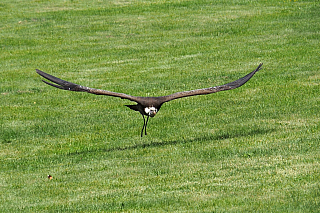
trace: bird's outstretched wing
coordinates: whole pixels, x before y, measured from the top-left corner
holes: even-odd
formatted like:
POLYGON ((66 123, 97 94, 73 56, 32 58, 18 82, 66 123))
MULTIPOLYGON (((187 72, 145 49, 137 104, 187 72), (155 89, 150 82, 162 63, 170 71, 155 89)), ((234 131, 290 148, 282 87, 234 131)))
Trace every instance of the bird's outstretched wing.
POLYGON ((51 83, 43 80, 43 82, 49 85, 60 89, 72 91, 82 92, 86 92, 98 95, 104 95, 122 98, 123 99, 127 99, 139 103, 144 106, 156 106, 160 107, 163 103, 176 99, 191 96, 200 95, 204 95, 219 92, 221 91, 234 89, 239 87, 246 83, 255 73, 261 69, 263 63, 259 63, 261 64, 253 71, 247 75, 233 82, 224 85, 206 88, 180 92, 174 93, 170 95, 157 97, 141 97, 133 96, 122 93, 118 93, 105 90, 91 88, 83 86, 70 82, 63 80, 51 75, 37 69, 36 72, 43 77, 54 83, 51 83))
POLYGON ((127 99, 131 101, 139 102, 140 98, 140 97, 133 96, 122 93, 118 93, 105 90, 96 89, 83 86, 70 82, 60 79, 54 76, 48 74, 40 70, 36 69, 36 72, 43 77, 52 82, 48 82, 44 80, 43 81, 43 82, 49 85, 60 89, 72 91, 82 92, 86 92, 98 95, 104 95, 122 98, 123 99, 127 99))
POLYGON ((235 81, 228 83, 224 85, 212 87, 201 89, 199 89, 188 91, 179 92, 171 94, 172 95, 163 96, 160 98, 164 101, 162 102, 167 102, 175 99, 182 98, 190 96, 200 95, 204 95, 218 92, 228 90, 234 89, 239 87, 246 83, 254 74, 262 68, 263 63, 260 63, 258 67, 253 71, 245 76, 235 81))

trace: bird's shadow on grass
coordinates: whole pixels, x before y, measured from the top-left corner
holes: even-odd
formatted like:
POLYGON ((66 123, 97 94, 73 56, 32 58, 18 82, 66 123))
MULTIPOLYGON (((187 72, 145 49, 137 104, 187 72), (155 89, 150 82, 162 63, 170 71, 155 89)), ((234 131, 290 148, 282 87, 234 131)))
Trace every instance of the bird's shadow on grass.
POLYGON ((194 138, 184 139, 172 140, 157 142, 152 142, 132 145, 120 147, 121 146, 117 147, 103 148, 104 147, 94 149, 77 151, 69 153, 69 155, 73 155, 84 154, 100 152, 107 152, 122 151, 139 149, 148 148, 159 147, 171 145, 190 143, 199 142, 216 141, 228 139, 233 138, 251 136, 268 134, 269 133, 274 132, 277 130, 275 128, 269 129, 261 129, 255 128, 257 129, 252 129, 247 131, 235 132, 231 132, 225 133, 227 132, 218 133, 210 135, 196 137, 194 138))

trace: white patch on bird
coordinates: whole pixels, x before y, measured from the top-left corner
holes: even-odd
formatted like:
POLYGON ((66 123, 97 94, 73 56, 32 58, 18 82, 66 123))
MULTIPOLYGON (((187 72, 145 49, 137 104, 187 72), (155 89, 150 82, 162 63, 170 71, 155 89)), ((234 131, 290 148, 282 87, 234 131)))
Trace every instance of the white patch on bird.
POLYGON ((145 109, 144 107, 144 112, 145 110, 146 114, 151 115, 155 115, 157 111, 158 110, 154 107, 146 107, 145 109))

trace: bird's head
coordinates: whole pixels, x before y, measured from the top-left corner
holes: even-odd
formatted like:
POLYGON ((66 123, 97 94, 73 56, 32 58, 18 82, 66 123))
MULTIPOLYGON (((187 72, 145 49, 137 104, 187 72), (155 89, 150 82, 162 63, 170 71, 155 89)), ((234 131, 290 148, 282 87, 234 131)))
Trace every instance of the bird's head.
POLYGON ((153 117, 156 115, 156 114, 158 110, 154 107, 147 107, 145 108, 144 109, 145 112, 148 116, 153 117))

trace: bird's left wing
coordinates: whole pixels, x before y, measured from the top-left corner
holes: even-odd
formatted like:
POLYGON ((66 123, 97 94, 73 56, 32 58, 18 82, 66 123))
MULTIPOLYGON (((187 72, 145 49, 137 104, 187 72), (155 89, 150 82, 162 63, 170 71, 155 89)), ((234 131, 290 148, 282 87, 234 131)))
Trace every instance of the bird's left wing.
POLYGON ((83 86, 70 82, 63 80, 51 75, 44 72, 40 70, 36 69, 36 72, 43 77, 47 79, 52 82, 48 82, 44 80, 41 80, 45 83, 49 85, 60 89, 72 91, 83 92, 91 93, 97 95, 104 95, 122 98, 123 99, 127 99, 132 101, 139 102, 140 97, 133 96, 122 93, 118 93, 105 90, 91 88, 83 86))
POLYGON ((234 89, 239 87, 246 83, 256 72, 260 70, 263 64, 261 62, 258 67, 253 71, 245 76, 237 80, 220 86, 216 86, 202 89, 198 89, 189 91, 178 92, 170 95, 164 96, 161 97, 161 98, 163 102, 167 102, 176 99, 191 96, 200 95, 204 95, 218 92, 228 90, 234 89))

